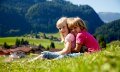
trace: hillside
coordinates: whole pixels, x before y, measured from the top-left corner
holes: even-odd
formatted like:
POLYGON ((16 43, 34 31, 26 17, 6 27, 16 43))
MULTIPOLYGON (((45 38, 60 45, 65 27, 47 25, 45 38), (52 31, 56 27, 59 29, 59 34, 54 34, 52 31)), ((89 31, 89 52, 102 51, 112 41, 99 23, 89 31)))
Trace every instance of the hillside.
POLYGON ((101 50, 103 51, 92 54, 87 55, 79 56, 75 58, 66 58, 59 60, 39 60, 31 62, 26 62, 29 60, 34 57, 36 56, 31 54, 30 55, 24 58, 14 60, 13 62, 9 63, 5 63, 3 62, 6 57, 2 56, 0 58, 0 71, 3 72, 10 72, 8 71, 17 72, 120 72, 120 52, 119 54, 120 50, 120 41, 116 41, 109 43, 107 46, 106 50, 101 50))
POLYGON ((105 24, 98 28, 97 29, 95 33, 95 35, 99 37, 103 37, 107 43, 108 42, 115 40, 120 40, 120 19, 117 20, 113 21, 105 24))
POLYGON ((78 16, 82 18, 87 24, 88 29, 90 33, 94 33, 95 29, 103 24, 103 23, 95 11, 90 6, 86 5, 79 5, 81 6, 75 5, 67 1, 63 0, 54 0, 50 1, 42 0, 1 0, 0 3, 0 36, 19 36, 28 33, 36 33, 40 32, 51 33, 59 32, 58 31, 55 24, 56 24, 56 22, 61 16, 74 17, 78 16))
POLYGON ((116 13, 108 12, 99 12, 98 14, 101 19, 106 23, 119 19, 120 19, 120 13, 116 13))

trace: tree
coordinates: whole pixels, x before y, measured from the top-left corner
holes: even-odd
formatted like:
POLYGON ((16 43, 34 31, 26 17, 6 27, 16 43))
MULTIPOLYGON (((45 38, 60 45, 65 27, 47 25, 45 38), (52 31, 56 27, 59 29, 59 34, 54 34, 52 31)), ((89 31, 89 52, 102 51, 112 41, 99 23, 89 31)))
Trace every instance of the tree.
POLYGON ((29 45, 29 41, 25 40, 22 45, 29 45))
POLYGON ((51 42, 50 47, 51 48, 55 48, 55 46, 54 42, 51 42))
POLYGON ((40 44, 39 43, 38 48, 41 48, 39 49, 44 48, 41 44, 40 44))
POLYGON ((20 41, 19 39, 16 39, 15 44, 18 48, 19 47, 21 42, 20 41))
POLYGON ((20 42, 21 45, 25 44, 24 43, 24 39, 22 38, 20 42))
POLYGON ((4 41, 3 47, 7 49, 9 49, 11 47, 5 42, 4 41))
POLYGON ((109 43, 110 42, 114 40, 120 40, 120 19, 113 21, 103 25, 101 27, 97 28, 95 34, 98 36, 103 36, 105 40, 105 42, 109 43))
POLYGON ((103 36, 100 36, 98 40, 99 42, 100 47, 102 48, 106 48, 106 44, 105 40, 103 36))
POLYGON ((76 17, 76 16, 80 17, 87 22, 87 26, 90 33, 94 33, 95 29, 101 25, 103 24, 103 23, 97 14, 90 6, 86 5, 75 5, 65 0, 52 0, 48 1, 44 0, 11 0, 3 0, 1 1, 0 2, 0 30, 1 36, 19 36, 28 33, 32 32, 30 31, 36 32, 53 33, 58 32, 58 31, 55 24, 56 24, 57 20, 62 16, 72 17, 76 17), (6 20, 7 18, 7 22, 6 20))
POLYGON ((47 38, 45 33, 43 33, 43 38, 46 39, 47 38))
POLYGON ((36 34, 35 33, 35 38, 40 38, 40 36, 36 34))
POLYGON ((35 3, 40 2, 45 2, 47 0, 34 0, 34 2, 37 2, 35 3))

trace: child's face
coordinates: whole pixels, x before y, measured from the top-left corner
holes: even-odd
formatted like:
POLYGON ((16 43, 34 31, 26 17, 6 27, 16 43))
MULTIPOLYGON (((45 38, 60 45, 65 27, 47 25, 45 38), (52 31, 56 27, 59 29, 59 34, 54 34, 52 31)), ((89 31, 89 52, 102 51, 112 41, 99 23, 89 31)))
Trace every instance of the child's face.
POLYGON ((74 32, 75 37, 80 31, 81 33, 81 30, 79 26, 73 26, 70 30, 73 34, 74 32))
POLYGON ((63 25, 59 25, 57 28, 59 29, 59 33, 60 32, 63 34, 68 34, 68 29, 66 24, 61 24, 63 25))

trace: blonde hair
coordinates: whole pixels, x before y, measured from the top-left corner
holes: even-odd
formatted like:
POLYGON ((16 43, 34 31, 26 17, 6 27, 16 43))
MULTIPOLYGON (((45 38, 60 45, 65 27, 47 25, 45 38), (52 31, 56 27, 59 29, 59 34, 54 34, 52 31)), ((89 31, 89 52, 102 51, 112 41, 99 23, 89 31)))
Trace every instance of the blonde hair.
POLYGON ((73 17, 67 19, 68 28, 70 28, 70 29, 75 26, 79 26, 79 27, 84 29, 87 30, 86 24, 85 23, 81 18, 77 17, 73 18, 73 17))
MULTIPOLYGON (((67 17, 62 17, 57 21, 56 25, 57 29, 60 25, 65 25, 66 24, 67 26, 67 17)), ((61 33, 60 32, 61 42, 64 42, 64 35, 61 33)))

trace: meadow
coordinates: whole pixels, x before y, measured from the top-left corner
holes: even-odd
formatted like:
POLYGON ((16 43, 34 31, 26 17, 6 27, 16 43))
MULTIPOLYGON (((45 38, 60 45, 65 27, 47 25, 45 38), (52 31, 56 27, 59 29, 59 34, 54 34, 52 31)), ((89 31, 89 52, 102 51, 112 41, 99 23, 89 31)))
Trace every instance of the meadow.
MULTIPOLYGON (((54 41, 46 39, 38 39, 34 38, 20 37, 2 37, 4 38, 0 38, 0 45, 3 45, 5 41, 8 45, 14 45, 17 38, 18 39, 23 39, 29 41, 29 44, 32 45, 37 45, 38 46, 40 44, 46 48, 51 45, 49 44, 52 42, 54 42, 56 48, 63 48, 63 43, 56 41, 54 41)), ((60 35, 56 34, 53 34, 54 37, 58 37, 60 35)), ((50 35, 52 34, 48 34, 46 35, 50 35)))
POLYGON ((37 56, 32 54, 31 54, 24 58, 20 59, 18 59, 10 63, 7 63, 3 62, 6 57, 2 56, 0 58, 0 72, 120 72, 120 52, 119 54, 120 50, 120 41, 114 41, 112 42, 108 44, 107 43, 107 48, 99 52, 91 54, 85 55, 80 56, 72 58, 68 57, 58 60, 38 60, 31 62, 26 62, 29 60, 35 56, 37 56))

